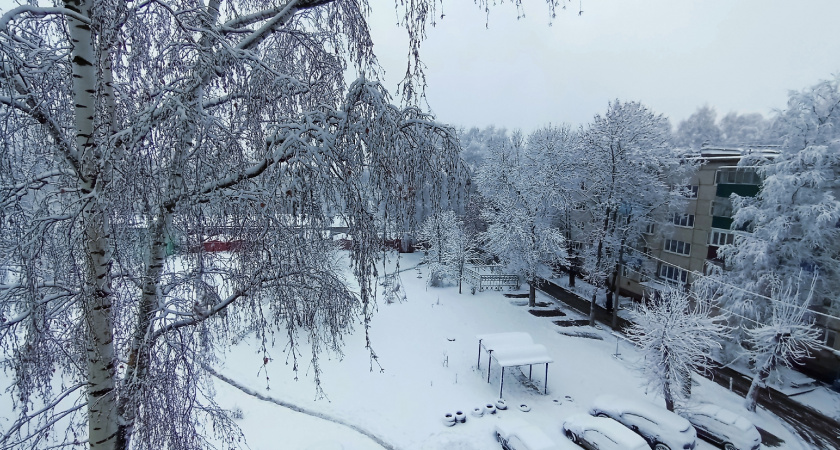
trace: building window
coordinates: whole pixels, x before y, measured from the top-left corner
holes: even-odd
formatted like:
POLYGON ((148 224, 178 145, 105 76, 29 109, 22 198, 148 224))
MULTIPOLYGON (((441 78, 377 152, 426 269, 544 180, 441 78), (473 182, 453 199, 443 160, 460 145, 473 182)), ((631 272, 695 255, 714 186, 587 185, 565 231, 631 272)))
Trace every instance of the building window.
POLYGON ((644 231, 645 234, 649 234, 651 235, 655 233, 655 224, 653 223, 649 223, 647 224, 646 225, 644 231))
POLYGON ((686 214, 674 213, 671 218, 672 223, 678 226, 684 227, 688 227, 690 228, 694 226, 694 222, 695 216, 692 214, 686 214))
POLYGON ((711 207, 711 215, 719 217, 732 217, 733 211, 732 202, 730 198, 720 197, 715 197, 711 207))
POLYGON ((735 234, 729 231, 717 230, 713 229, 711 232, 709 242, 710 245, 717 246, 729 245, 734 244, 734 240, 735 234))
POLYGON ((622 273, 621 277, 627 279, 633 280, 639 282, 644 282, 649 281, 649 277, 644 275, 643 273, 638 270, 622 265, 622 273))
POLYGON ((684 255, 690 255, 691 245, 692 244, 682 241, 670 239, 666 239, 664 243, 664 250, 668 252, 684 255))
POLYGON ((688 280, 688 273, 686 270, 670 265, 664 263, 660 265, 658 275, 662 278, 668 281, 680 283, 685 284, 688 280))
POLYGON ((696 199, 698 194, 699 186, 695 185, 688 185, 690 186, 686 186, 686 191, 683 193, 686 198, 692 199, 696 199))
POLYGON ((762 180, 754 168, 721 168, 716 171, 716 184, 730 184, 753 185, 760 185, 762 180))

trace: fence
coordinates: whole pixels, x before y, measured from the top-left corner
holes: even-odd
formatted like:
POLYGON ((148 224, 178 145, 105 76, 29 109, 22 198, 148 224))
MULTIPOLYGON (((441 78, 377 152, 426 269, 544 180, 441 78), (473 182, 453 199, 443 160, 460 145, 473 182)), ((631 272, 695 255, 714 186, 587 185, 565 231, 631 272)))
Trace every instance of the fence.
POLYGON ((491 289, 496 290, 500 290, 505 287, 514 290, 518 289, 520 285, 519 278, 517 275, 506 274, 502 273, 500 266, 467 266, 465 269, 465 280, 472 285, 472 293, 491 289))

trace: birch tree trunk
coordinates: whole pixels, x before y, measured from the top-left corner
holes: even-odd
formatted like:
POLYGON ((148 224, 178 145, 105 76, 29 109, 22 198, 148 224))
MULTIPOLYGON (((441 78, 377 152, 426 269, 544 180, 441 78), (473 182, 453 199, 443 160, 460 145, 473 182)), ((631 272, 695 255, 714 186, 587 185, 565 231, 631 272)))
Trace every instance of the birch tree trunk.
MULTIPOLYGON (((81 157, 81 173, 77 173, 79 189, 87 204, 82 211, 82 225, 84 229, 85 259, 84 313, 87 330, 87 405, 89 425, 89 444, 91 449, 113 449, 115 440, 117 419, 115 380, 115 361, 112 306, 113 296, 111 281, 112 249, 108 217, 99 197, 108 181, 102 171, 101 150, 97 145, 94 127, 96 108, 97 73, 95 48, 90 26, 69 15, 67 23, 72 45, 71 57, 72 69, 72 97, 74 102, 75 140, 75 150, 81 157)), ((65 0, 64 7, 91 18, 92 0, 65 0)))

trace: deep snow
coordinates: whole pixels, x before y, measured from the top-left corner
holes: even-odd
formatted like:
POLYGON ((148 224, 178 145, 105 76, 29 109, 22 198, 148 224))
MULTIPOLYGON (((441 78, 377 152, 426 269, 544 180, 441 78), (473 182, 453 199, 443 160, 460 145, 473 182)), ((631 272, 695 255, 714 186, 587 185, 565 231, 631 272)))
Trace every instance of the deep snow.
MULTIPOLYGON (((330 416, 366 430, 395 448, 409 450, 479 450, 500 448, 493 436, 494 424, 520 418, 539 427, 555 441, 565 440, 560 427, 567 416, 587 412, 594 398, 602 394, 614 394, 665 405, 660 395, 645 392, 642 379, 633 367, 640 357, 633 347, 607 329, 585 327, 560 328, 551 323, 559 318, 529 315, 525 299, 508 298, 498 291, 457 294, 457 287, 436 288, 425 286, 428 279, 425 269, 415 269, 421 255, 400 255, 400 278, 408 300, 390 305, 380 301, 369 332, 383 372, 370 359, 361 322, 345 341, 344 355, 323 355, 321 383, 327 398, 317 398, 314 383, 304 360, 298 381, 286 361, 284 332, 277 333, 265 372, 261 350, 253 336, 230 346, 215 370, 258 393, 330 416), (549 365, 548 394, 543 396, 544 365, 534 367, 534 384, 527 384, 527 366, 517 379, 512 368, 506 369, 504 392, 510 409, 478 418, 471 416, 472 409, 497 400, 500 370, 494 361, 489 384, 487 380, 487 356, 483 353, 481 367, 477 369, 478 345, 476 334, 528 331, 536 344, 545 345, 554 363, 549 365), (442 424, 443 415, 461 410, 467 415, 466 423, 448 427, 442 424), (521 402, 531 406, 530 412, 521 412, 517 407, 521 402), (560 332, 602 338, 571 337, 560 332)), ((218 403, 242 413, 238 421, 252 450, 357 450, 382 449, 380 445, 352 429, 259 400, 219 380, 214 382, 218 403)), ((742 407, 743 399, 714 383, 696 375, 692 398, 733 410, 786 441, 779 449, 807 449, 808 445, 800 443, 776 417, 759 408, 758 413, 750 414, 742 407)), ((18 414, 12 412, 9 396, 0 396, 0 421, 6 429, 18 414)), ((562 308, 567 315, 561 319, 584 319, 538 291, 537 301, 551 304, 546 309, 562 308)), ((0 390, 10 385, 9 373, 0 372, 0 390)), ((715 448, 700 441, 697 450, 715 448)), ((396 255, 392 253, 388 265, 394 267, 396 255)))
MULTIPOLYGON (((581 331, 600 336, 602 340, 567 336, 557 332, 571 330, 553 325, 551 317, 534 317, 519 299, 507 298, 497 291, 457 294, 457 287, 435 288, 426 286, 427 272, 411 268, 400 274, 408 298, 404 303, 380 304, 369 331, 383 371, 370 363, 361 323, 346 341, 343 357, 322 358, 322 386, 328 398, 317 399, 314 384, 304 366, 298 382, 286 362, 281 334, 268 365, 269 387, 267 391, 262 354, 247 341, 230 347, 218 371, 263 394, 331 415, 366 429, 399 449, 500 449, 493 437, 493 426, 500 421, 520 418, 538 426, 554 440, 563 440, 560 427, 565 417, 587 411, 594 397, 607 393, 664 404, 661 396, 643 391, 643 381, 632 365, 638 362, 638 353, 626 341, 618 340, 619 357, 615 358, 617 340, 609 330, 581 326, 581 331), (504 393, 510 409, 478 418, 469 415, 473 408, 497 400, 500 370, 494 363, 489 385, 487 381, 486 354, 482 354, 482 367, 477 370, 478 334, 528 331, 536 343, 545 345, 555 362, 549 366, 548 395, 542 395, 544 366, 535 367, 533 388, 514 377, 512 368, 506 371, 504 393), (442 423, 443 415, 461 410, 468 416, 465 423, 446 428, 442 423), (515 405, 526 402, 532 411, 523 413, 515 405)), ((219 381, 215 383, 221 405, 241 409, 243 417, 239 422, 252 449, 380 449, 379 445, 350 429, 257 400, 219 381)), ((743 398, 697 375, 693 399, 714 403, 743 415, 785 441, 781 449, 806 449, 776 417, 760 409, 755 415, 742 408, 743 398)), ((421 257, 401 254, 400 267, 414 267, 421 257)), ((553 303, 552 299, 538 291, 538 301, 553 303)), ((704 442, 699 442, 698 450, 715 448, 704 442)), ((527 381, 527 367, 517 377, 527 381)), ((568 319, 583 318, 567 310, 568 319)))

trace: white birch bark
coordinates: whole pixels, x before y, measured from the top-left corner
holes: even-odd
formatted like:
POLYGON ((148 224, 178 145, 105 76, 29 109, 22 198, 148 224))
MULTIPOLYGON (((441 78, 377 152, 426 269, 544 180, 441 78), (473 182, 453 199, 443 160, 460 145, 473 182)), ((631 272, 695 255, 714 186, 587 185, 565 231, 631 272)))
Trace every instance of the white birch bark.
MULTIPOLYGON (((88 441, 91 449, 113 449, 117 419, 115 381, 115 367, 112 304, 111 273, 112 255, 107 214, 98 196, 106 182, 101 171, 100 149, 97 145, 94 133, 94 120, 96 112, 96 101, 97 77, 95 48, 90 26, 68 15, 67 23, 72 46, 71 58, 72 68, 72 87, 76 136, 76 149, 81 156, 81 167, 82 173, 78 174, 79 188, 87 202, 82 212, 85 245, 86 279, 84 290, 84 312, 87 329, 87 404, 89 428, 88 441)), ((85 17, 91 17, 92 0, 65 0, 65 8, 75 11, 85 17)))

